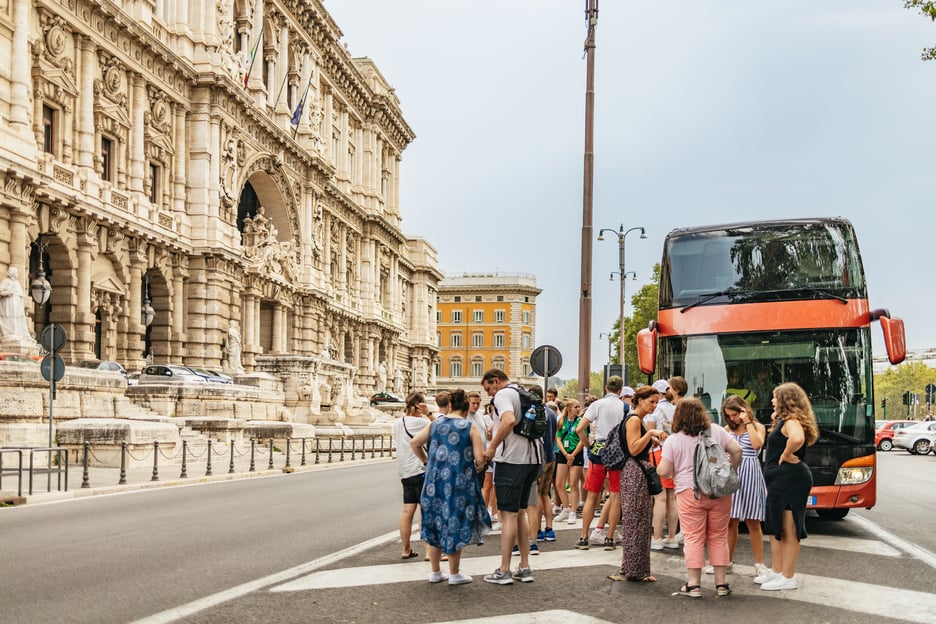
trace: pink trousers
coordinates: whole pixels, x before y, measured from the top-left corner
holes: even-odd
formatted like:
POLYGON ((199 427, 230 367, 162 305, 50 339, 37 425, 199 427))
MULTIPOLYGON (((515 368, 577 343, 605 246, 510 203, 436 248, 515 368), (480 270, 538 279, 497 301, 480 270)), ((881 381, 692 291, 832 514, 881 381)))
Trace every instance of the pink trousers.
POLYGON ((731 504, 731 496, 713 499, 704 496, 696 500, 692 489, 687 489, 677 494, 680 527, 684 538, 684 555, 687 569, 702 568, 705 563, 705 547, 708 547, 711 566, 726 566, 730 563, 727 537, 731 504))

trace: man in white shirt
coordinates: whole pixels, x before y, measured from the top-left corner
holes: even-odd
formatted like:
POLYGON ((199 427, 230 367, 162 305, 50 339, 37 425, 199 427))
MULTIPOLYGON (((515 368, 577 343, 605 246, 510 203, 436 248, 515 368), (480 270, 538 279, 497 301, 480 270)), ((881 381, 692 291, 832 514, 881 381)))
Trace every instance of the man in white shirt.
POLYGON ((410 442, 419 432, 430 425, 425 397, 422 393, 414 392, 407 397, 405 404, 405 414, 393 423, 393 432, 397 451, 398 469, 403 489, 403 506, 400 519, 399 529, 402 546, 402 558, 407 559, 419 556, 411 547, 411 539, 412 525, 416 509, 420 499, 426 467, 413 453, 410 442))
MULTIPOLYGON (((585 481, 586 499, 583 509, 582 520, 582 533, 575 547, 586 551, 589 547, 589 536, 588 531, 603 488, 604 478, 608 477, 610 494, 606 503, 609 512, 607 529, 604 540, 605 550, 614 550, 614 531, 620 519, 621 508, 620 499, 620 471, 607 470, 599 457, 588 451, 590 463, 585 481)), ((619 395, 624 385, 621 376, 610 376, 605 388, 606 392, 604 397, 594 402, 588 407, 576 428, 576 432, 582 440, 586 438, 585 428, 591 428, 598 442, 605 441, 613 428, 623 420, 628 408, 619 395)))
POLYGON ((494 461, 494 484, 501 527, 501 563, 499 568, 483 578, 487 582, 497 584, 512 584, 515 578, 522 582, 534 581, 529 564, 529 527, 526 509, 532 488, 536 482, 543 456, 542 439, 532 440, 515 433, 513 428, 518 419, 522 417, 520 396, 515 386, 511 385, 505 372, 499 369, 489 369, 482 378, 482 387, 493 399, 495 418, 494 430, 490 444, 485 452, 485 459, 494 461), (510 571, 510 563, 514 543, 519 544, 520 564, 515 574, 510 571))

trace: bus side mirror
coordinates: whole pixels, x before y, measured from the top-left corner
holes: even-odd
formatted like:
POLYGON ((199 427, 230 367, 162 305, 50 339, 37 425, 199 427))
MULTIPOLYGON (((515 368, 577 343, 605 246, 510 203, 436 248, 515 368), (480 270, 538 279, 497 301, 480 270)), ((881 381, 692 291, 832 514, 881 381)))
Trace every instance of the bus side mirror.
POLYGON ((889 362, 894 365, 903 362, 906 356, 906 344, 904 324, 902 319, 891 317, 888 309, 876 309, 870 312, 870 321, 880 320, 885 345, 888 355, 889 362))
POLYGON ((649 375, 653 373, 655 369, 657 334, 656 328, 639 330, 637 337, 637 346, 639 367, 642 372, 649 375))

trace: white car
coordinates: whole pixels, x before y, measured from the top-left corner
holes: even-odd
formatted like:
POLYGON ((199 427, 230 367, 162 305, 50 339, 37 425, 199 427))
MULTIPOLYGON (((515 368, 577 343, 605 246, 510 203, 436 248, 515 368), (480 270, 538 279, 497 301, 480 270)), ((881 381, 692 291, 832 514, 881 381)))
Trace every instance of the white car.
POLYGON ((926 421, 915 425, 895 431, 893 443, 895 447, 904 449, 913 454, 927 455, 931 450, 936 449, 936 421, 926 421))

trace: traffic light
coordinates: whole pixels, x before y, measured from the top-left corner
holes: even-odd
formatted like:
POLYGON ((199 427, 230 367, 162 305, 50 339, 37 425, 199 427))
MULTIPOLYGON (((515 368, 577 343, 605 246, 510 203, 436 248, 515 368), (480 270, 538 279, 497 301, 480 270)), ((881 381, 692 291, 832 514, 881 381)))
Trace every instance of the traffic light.
POLYGON ((887 403, 887 397, 885 397, 881 399, 881 407, 886 409, 887 403))

